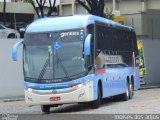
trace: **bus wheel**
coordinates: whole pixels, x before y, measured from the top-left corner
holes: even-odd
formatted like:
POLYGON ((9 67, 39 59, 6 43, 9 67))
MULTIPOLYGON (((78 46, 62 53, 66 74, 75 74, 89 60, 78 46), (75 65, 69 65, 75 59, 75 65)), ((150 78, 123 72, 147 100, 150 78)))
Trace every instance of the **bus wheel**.
POLYGON ((132 99, 133 95, 133 91, 134 93, 133 89, 133 85, 130 81, 129 88, 129 99, 132 99))
POLYGON ((129 86, 129 82, 127 80, 126 85, 126 91, 123 95, 122 93, 122 100, 126 101, 130 100, 129 99, 130 94, 129 96, 130 93, 129 86))
POLYGON ((48 114, 49 114, 50 110, 50 106, 46 105, 41 105, 41 109, 43 113, 48 114))
POLYGON ((98 96, 97 100, 96 100, 92 102, 91 103, 91 107, 94 109, 99 108, 99 107, 101 103, 101 93, 100 88, 99 86, 97 91, 98 93, 97 92, 98 96))

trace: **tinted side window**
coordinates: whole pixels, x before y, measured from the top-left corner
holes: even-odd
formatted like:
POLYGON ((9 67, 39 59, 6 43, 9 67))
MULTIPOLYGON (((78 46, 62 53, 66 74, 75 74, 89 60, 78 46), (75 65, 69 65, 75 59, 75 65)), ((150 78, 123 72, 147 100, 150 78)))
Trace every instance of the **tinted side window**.
POLYGON ((138 54, 137 41, 135 32, 134 31, 131 33, 132 39, 132 51, 134 51, 137 56, 138 54))
POLYGON ((103 49, 106 50, 112 50, 112 40, 113 38, 111 28, 107 27, 105 27, 105 37, 104 44, 102 45, 104 45, 103 49))
POLYGON ((91 54, 87 56, 86 57, 87 60, 85 61, 87 61, 86 66, 87 67, 92 66, 94 62, 94 53, 95 49, 94 38, 94 25, 92 24, 90 25, 88 25, 87 28, 87 35, 90 34, 92 34, 91 43, 91 54))
POLYGON ((118 51, 132 51, 132 44, 133 34, 132 36, 131 31, 119 29, 120 28, 109 27, 100 25, 96 25, 96 33, 97 51, 103 50, 107 51, 105 50, 118 51))
POLYGON ((105 36, 106 38, 105 31, 105 26, 97 25, 96 26, 96 39, 97 47, 97 51, 100 52, 100 51, 105 49, 105 39, 106 41, 105 36))
POLYGON ((114 29, 110 27, 106 29, 108 30, 106 31, 108 35, 107 40, 107 49, 105 50, 114 50, 114 29))
POLYGON ((132 51, 132 32, 131 31, 127 31, 127 38, 128 46, 127 51, 132 51))
POLYGON ((122 30, 121 33, 121 50, 124 51, 132 51, 132 39, 130 31, 124 30, 122 30))

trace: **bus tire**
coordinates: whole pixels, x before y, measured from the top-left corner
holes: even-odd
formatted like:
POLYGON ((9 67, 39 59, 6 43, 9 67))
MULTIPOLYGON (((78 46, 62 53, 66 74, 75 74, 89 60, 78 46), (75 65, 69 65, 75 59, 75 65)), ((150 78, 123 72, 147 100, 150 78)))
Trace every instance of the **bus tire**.
POLYGON ((50 106, 46 105, 41 105, 41 109, 43 113, 48 114, 49 114, 50 110, 50 106))
POLYGON ((131 81, 129 84, 129 99, 132 99, 134 90, 133 89, 133 85, 131 81))
POLYGON ((99 107, 101 103, 101 95, 100 88, 99 86, 97 92, 98 96, 97 100, 96 100, 92 102, 91 103, 91 108, 94 109, 99 108, 99 107))
POLYGON ((132 90, 131 92, 132 94, 132 98, 134 95, 134 77, 131 77, 132 90))
POLYGON ((122 100, 124 101, 128 101, 129 99, 129 83, 130 82, 126 81, 126 90, 124 94, 122 94, 122 100))

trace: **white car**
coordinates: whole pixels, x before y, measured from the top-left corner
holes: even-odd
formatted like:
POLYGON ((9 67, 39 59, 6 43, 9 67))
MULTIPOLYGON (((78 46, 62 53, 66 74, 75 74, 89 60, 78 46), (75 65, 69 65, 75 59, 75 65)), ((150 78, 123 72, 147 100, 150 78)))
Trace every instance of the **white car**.
POLYGON ((0 39, 5 38, 19 38, 20 36, 19 32, 16 30, 8 28, 0 24, 0 39))

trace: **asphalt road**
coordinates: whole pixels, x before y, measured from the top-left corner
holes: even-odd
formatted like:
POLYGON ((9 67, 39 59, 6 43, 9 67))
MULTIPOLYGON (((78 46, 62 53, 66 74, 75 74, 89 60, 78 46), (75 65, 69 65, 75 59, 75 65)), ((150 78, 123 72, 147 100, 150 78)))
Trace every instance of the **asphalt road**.
MULTIPOLYGON (((62 120, 66 120, 68 116, 70 120, 79 118, 80 119, 85 118, 85 116, 86 116, 88 120, 90 116, 91 118, 89 119, 95 120, 106 119, 110 119, 116 116, 111 116, 108 114, 160 114, 160 89, 156 88, 158 89, 148 89, 140 90, 136 91, 132 100, 126 101, 120 101, 114 98, 106 99, 105 99, 99 109, 91 109, 88 105, 70 104, 61 106, 57 108, 52 108, 50 114, 46 115, 43 114, 40 109, 40 106, 28 107, 26 106, 24 101, 6 102, 1 102, 0 105, 0 113, 5 116, 8 112, 8 115, 18 115, 18 119, 32 120, 30 119, 39 120, 47 119, 58 118, 62 120)), ((129 117, 132 118, 132 116, 129 117)))

